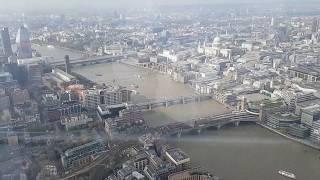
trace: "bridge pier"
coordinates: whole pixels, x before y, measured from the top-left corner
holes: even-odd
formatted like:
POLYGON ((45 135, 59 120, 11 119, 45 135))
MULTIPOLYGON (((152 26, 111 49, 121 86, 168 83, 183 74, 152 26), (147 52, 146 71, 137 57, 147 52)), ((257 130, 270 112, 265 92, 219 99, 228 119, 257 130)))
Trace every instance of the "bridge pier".
POLYGON ((182 104, 185 104, 185 98, 183 96, 181 102, 182 100, 182 104))
POLYGON ((238 127, 240 123, 240 121, 235 121, 234 124, 237 128, 238 127))
POLYGON ((151 112, 152 108, 152 105, 150 104, 149 103, 148 108, 151 112))
POLYGON ((216 126, 218 131, 219 130, 220 130, 222 126, 221 125, 220 123, 216 126))
POLYGON ((166 109, 169 105, 169 103, 166 99, 165 105, 166 109))

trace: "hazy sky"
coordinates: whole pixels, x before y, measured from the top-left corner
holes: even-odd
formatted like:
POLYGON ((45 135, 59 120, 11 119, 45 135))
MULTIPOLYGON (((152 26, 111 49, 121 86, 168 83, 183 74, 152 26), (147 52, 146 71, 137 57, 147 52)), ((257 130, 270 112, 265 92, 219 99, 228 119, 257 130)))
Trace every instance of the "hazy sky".
MULTIPOLYGON (((119 8, 123 7, 126 8, 135 7, 133 8, 142 7, 156 7, 160 5, 179 5, 196 4, 200 4, 219 3, 224 2, 222 3, 229 2, 227 3, 233 2, 237 3, 242 2, 268 2, 272 1, 278 3, 282 1, 293 2, 306 2, 306 0, 5 0, 0 0, 0 5, 1 3, 0 9, 17 9, 32 10, 47 9, 51 10, 58 9, 73 9, 100 8, 98 9, 119 8)), ((308 1, 318 1, 316 0, 307 0, 308 1)))

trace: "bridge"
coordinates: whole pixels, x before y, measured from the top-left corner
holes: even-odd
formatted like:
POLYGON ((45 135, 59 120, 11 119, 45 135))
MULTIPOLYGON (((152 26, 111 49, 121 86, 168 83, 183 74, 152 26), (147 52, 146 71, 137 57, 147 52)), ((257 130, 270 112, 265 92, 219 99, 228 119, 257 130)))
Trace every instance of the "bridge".
MULTIPOLYGON (((102 56, 92 57, 88 58, 70 59, 70 65, 78 65, 76 64, 84 65, 97 64, 101 63, 105 63, 114 62, 119 60, 125 57, 126 56, 120 55, 114 55, 116 56, 110 55, 106 55, 108 56, 102 56)), ((63 59, 64 60, 59 60, 54 62, 50 62, 50 65, 53 66, 64 66, 65 64, 65 60, 63 59)))
POLYGON ((214 115, 190 120, 191 121, 183 122, 176 122, 168 124, 158 127, 154 129, 157 133, 158 132, 163 135, 172 135, 177 134, 179 138, 183 132, 198 131, 196 132, 201 133, 202 129, 205 129, 209 127, 215 127, 218 129, 225 125, 232 123, 236 126, 237 126, 242 122, 258 122, 258 116, 253 114, 251 114, 245 111, 233 111, 231 112, 218 115, 214 115))
POLYGON ((212 96, 206 95, 201 95, 197 96, 193 96, 187 97, 182 96, 177 98, 169 99, 158 100, 146 102, 135 104, 129 104, 128 107, 130 108, 134 108, 137 110, 142 110, 140 111, 147 110, 151 110, 158 107, 168 107, 173 105, 182 104, 186 104, 196 102, 200 102, 212 99, 212 96))

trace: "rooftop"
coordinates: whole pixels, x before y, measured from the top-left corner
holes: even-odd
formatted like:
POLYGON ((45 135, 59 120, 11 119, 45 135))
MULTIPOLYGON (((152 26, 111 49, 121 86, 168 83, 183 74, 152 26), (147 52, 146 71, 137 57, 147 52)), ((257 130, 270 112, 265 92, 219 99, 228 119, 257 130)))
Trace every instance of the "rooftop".
POLYGON ((175 148, 174 149, 170 149, 166 151, 166 154, 169 159, 175 164, 178 165, 189 162, 190 160, 190 158, 186 153, 179 149, 175 148))

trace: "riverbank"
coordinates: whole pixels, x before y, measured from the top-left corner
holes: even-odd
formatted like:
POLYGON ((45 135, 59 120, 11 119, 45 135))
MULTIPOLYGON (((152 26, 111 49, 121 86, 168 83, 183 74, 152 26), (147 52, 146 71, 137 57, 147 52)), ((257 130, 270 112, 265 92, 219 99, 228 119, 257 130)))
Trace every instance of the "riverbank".
POLYGON ((302 139, 296 138, 292 136, 285 134, 274 129, 266 125, 261 123, 256 123, 259 125, 264 128, 268 129, 268 130, 281 136, 288 139, 293 141, 304 145, 315 149, 318 150, 320 150, 320 146, 312 143, 308 141, 302 139))

